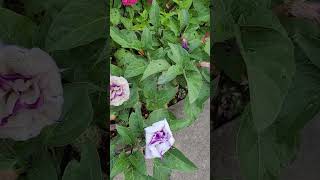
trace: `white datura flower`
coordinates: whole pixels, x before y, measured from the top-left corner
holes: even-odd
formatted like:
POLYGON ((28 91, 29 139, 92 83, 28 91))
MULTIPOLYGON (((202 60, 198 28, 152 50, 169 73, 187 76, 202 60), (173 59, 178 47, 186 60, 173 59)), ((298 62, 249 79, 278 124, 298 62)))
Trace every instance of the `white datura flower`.
POLYGON ((110 105, 114 106, 118 106, 122 105, 125 101, 129 100, 130 94, 130 90, 128 82, 125 78, 116 76, 110 76, 110 105))
POLYGON ((59 70, 53 59, 45 52, 38 48, 28 49, 22 48, 15 46, 10 46, 0 45, 0 138, 9 138, 20 141, 26 140, 34 137, 40 134, 41 130, 46 126, 54 123, 58 121, 61 114, 63 102, 63 90, 59 70))
POLYGON ((174 139, 168 123, 166 119, 163 120, 158 122, 157 122, 146 128, 145 129, 146 146, 145 151, 145 158, 147 159, 158 158, 162 158, 165 152, 167 152, 173 145, 175 141, 175 139, 174 139))

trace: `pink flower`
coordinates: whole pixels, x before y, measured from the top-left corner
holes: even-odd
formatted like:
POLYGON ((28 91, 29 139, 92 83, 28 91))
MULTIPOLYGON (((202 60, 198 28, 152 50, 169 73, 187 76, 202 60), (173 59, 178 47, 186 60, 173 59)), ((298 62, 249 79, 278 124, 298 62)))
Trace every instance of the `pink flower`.
POLYGON ((175 141, 175 139, 174 139, 168 123, 166 119, 163 120, 155 123, 153 125, 146 128, 145 129, 146 146, 145 151, 145 158, 148 159, 157 158, 162 158, 165 152, 167 152, 173 145, 175 141))
POLYGON ((137 3, 139 1, 137 0, 122 0, 122 4, 125 6, 131 6, 137 3))
POLYGON ((110 105, 114 106, 118 106, 122 105, 125 101, 129 100, 130 94, 129 84, 128 83, 126 79, 122 77, 112 76, 110 76, 110 105))

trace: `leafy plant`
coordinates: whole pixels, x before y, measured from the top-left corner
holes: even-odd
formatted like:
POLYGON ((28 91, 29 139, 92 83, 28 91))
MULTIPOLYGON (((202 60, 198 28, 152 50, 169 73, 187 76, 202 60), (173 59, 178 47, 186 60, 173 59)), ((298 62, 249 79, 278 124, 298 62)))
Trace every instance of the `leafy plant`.
POLYGON ((210 27, 209 1, 205 0, 197 1, 181 1, 177 0, 171 1, 141 1, 131 6, 122 6, 120 0, 111 2, 110 19, 110 34, 112 41, 111 76, 123 76, 130 84, 130 99, 119 106, 111 106, 110 114, 112 115, 111 122, 112 135, 111 142, 111 178, 120 173, 124 173, 126 179, 144 179, 153 177, 155 179, 169 179, 172 170, 185 171, 189 172, 197 169, 195 165, 182 154, 176 147, 165 153, 162 160, 154 159, 153 164, 153 176, 148 175, 145 168, 144 149, 145 145, 144 134, 144 128, 166 118, 171 129, 175 132, 191 125, 202 111, 204 103, 209 97, 209 89, 210 77, 208 68, 201 67, 201 63, 209 61, 210 38, 208 34, 210 27), (185 118, 177 119, 170 111, 168 107, 184 99, 185 118))
POLYGON ((237 144, 241 170, 244 180, 270 180, 278 179, 281 169, 288 165, 294 158, 299 145, 299 135, 304 126, 319 112, 319 87, 320 83, 318 57, 320 25, 313 21, 315 17, 311 17, 313 9, 298 9, 306 6, 310 2, 292 1, 288 2, 282 1, 259 1, 243 0, 237 1, 229 0, 225 1, 215 0, 213 4, 215 14, 213 18, 214 46, 214 59, 218 68, 235 81, 242 82, 247 79, 250 91, 250 102, 242 115, 237 144), (230 46, 234 47, 231 53, 221 48, 230 46), (303 3, 298 5, 293 3, 303 3))

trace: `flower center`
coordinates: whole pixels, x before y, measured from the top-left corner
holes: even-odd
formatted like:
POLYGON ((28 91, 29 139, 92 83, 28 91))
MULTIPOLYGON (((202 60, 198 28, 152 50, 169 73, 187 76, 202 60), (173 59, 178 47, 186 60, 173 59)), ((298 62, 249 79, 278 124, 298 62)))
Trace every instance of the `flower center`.
POLYGON ((41 91, 40 89, 31 76, 27 76, 15 73, 16 74, 0 74, 0 126, 7 124, 9 118, 17 114, 17 112, 23 109, 35 109, 42 105, 44 100, 43 96, 41 95, 41 91))
POLYGON ((122 86, 118 85, 113 83, 112 85, 111 83, 110 90, 110 97, 111 101, 118 97, 123 95, 124 94, 122 86))
POLYGON ((170 138, 168 133, 165 132, 163 127, 160 131, 155 132, 149 144, 154 144, 158 142, 161 144, 162 143, 166 141, 168 141, 169 137, 170 138))

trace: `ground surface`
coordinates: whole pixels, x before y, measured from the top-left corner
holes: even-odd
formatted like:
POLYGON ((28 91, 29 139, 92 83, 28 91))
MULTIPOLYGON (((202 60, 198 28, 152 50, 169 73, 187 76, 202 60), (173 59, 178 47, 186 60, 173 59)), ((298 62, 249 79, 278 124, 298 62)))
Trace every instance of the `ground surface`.
MULTIPOLYGON (((199 169, 196 172, 192 173, 177 172, 175 171, 172 173, 171 180, 210 180, 210 105, 208 100, 205 104, 204 110, 199 117, 199 118, 193 125, 178 132, 174 134, 175 142, 175 146, 181 150, 192 162, 194 162, 199 169)), ((171 111, 179 118, 183 117, 183 101, 178 102, 180 103, 174 105, 170 107, 171 111)), ((147 160, 147 164, 148 168, 148 172, 151 176, 152 172, 152 161, 147 160)), ((124 179, 122 175, 120 175, 113 179, 116 180, 122 180, 124 179)))

